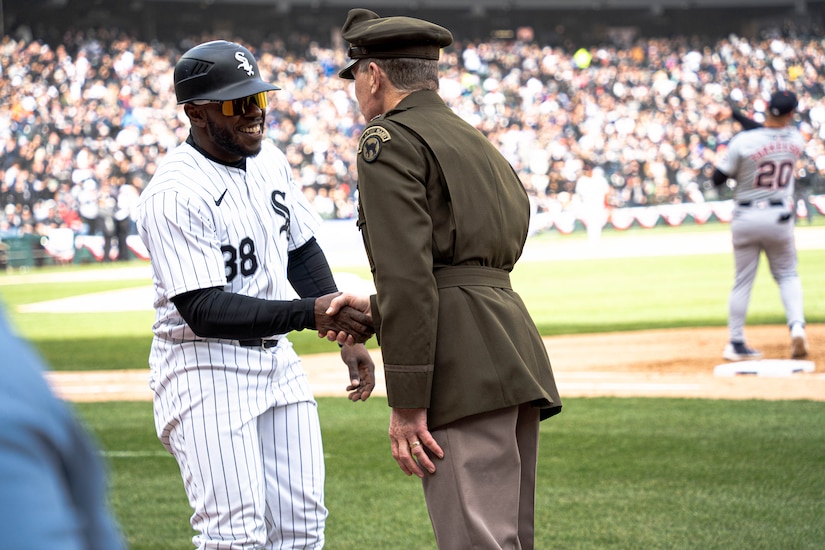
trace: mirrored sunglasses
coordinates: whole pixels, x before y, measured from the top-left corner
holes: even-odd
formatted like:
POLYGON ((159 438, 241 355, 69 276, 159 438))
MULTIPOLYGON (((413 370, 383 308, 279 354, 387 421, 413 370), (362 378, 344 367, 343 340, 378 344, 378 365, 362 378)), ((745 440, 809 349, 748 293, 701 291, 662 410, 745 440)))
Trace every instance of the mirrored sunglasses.
POLYGON ((221 113, 228 117, 245 114, 251 103, 254 102, 260 109, 265 110, 268 104, 266 92, 261 92, 241 98, 230 100, 198 100, 191 102, 196 105, 204 105, 210 103, 221 103, 221 113))

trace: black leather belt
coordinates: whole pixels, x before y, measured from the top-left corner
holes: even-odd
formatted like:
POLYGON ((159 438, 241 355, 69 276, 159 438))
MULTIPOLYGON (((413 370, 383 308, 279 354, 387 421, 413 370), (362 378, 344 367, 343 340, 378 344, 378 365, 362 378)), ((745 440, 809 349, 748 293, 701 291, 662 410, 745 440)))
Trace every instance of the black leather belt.
POLYGON ((277 346, 278 342, 278 339, 259 339, 240 340, 238 341, 240 346, 247 347, 261 347, 264 349, 268 349, 277 346))
MULTIPOLYGON (((782 200, 771 200, 767 202, 771 206, 784 206, 785 202, 782 200)), ((742 201, 737 203, 740 207, 749 207, 753 205, 754 201, 742 201)), ((764 201, 755 201, 755 203, 759 203, 764 201)))

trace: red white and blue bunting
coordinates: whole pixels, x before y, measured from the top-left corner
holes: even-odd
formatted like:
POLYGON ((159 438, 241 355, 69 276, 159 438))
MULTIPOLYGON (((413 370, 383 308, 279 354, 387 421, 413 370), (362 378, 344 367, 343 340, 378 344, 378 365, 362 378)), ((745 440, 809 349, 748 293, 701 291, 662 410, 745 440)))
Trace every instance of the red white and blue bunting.
MULTIPOLYGON (((626 230, 635 225, 644 228, 652 228, 663 223, 669 226, 679 226, 686 222, 690 222, 701 225, 713 221, 728 223, 732 220, 734 205, 732 200, 701 203, 670 204, 646 207, 632 207, 608 209, 606 216, 602 216, 604 227, 610 227, 617 230, 626 230)), ((554 229, 563 234, 569 234, 582 227, 587 228, 588 219, 584 215, 567 210, 555 214, 546 212, 535 213, 531 220, 531 234, 554 229)), ((825 195, 816 195, 809 198, 811 207, 821 215, 825 215, 825 195)), ((796 211, 797 218, 804 219, 808 217, 808 208, 804 201, 798 200, 796 211)))

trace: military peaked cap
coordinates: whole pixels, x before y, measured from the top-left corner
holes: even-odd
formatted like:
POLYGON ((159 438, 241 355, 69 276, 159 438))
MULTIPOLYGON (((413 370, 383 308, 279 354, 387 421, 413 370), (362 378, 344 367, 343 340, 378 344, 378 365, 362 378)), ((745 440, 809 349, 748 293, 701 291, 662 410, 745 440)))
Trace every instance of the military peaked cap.
POLYGON ((342 37, 351 44, 348 53, 352 61, 338 73, 340 77, 346 79, 355 79, 351 69, 360 58, 415 58, 435 60, 439 59, 440 49, 451 44, 453 40, 452 34, 445 28, 421 19, 403 16, 381 17, 371 10, 360 8, 349 10, 347 19, 342 28, 342 37))

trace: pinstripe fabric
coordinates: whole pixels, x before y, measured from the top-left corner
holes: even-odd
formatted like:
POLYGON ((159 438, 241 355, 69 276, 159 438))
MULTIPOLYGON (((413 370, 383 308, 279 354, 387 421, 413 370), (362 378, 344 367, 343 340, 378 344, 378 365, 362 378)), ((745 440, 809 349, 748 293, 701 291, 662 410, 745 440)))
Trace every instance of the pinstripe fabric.
POLYGON ((264 141, 261 154, 247 159, 245 170, 209 161, 187 143, 170 152, 141 196, 137 218, 138 231, 151 256, 156 312, 149 362, 157 434, 162 444, 177 459, 193 514, 194 544, 202 549, 271 548, 322 548, 326 510, 323 503, 324 464, 316 407, 303 368, 288 339, 281 335, 277 346, 269 349, 242 347, 235 340, 199 339, 180 316, 170 298, 191 290, 219 286, 226 291, 271 300, 290 299, 290 289, 286 274, 288 252, 307 243, 321 222, 291 178, 291 170, 282 152, 264 141))

